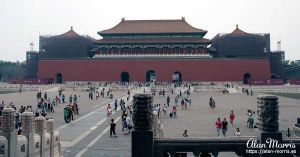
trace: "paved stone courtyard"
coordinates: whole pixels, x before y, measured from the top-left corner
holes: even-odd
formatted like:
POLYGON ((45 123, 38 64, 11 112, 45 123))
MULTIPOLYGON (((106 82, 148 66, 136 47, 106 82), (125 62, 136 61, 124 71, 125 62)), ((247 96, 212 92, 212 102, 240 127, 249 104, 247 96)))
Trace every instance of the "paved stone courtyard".
MULTIPOLYGON (((80 117, 91 112, 107 103, 105 102, 109 102, 111 101, 107 97, 103 98, 101 97, 97 100, 95 99, 95 95, 93 100, 89 100, 88 97, 88 93, 84 91, 72 91, 71 89, 67 89, 69 90, 64 91, 65 97, 65 101, 68 102, 70 94, 71 95, 72 93, 72 95, 76 94, 78 96, 79 114, 74 116, 75 121, 78 117, 80 117)), ((7 106, 12 101, 17 108, 17 110, 19 110, 21 106, 25 106, 30 105, 35 109, 37 108, 37 101, 36 97, 37 91, 28 91, 20 93, 19 92, 4 94, 0 94, 0 101, 4 101, 7 106)), ((55 112, 54 113, 48 112, 46 117, 51 118, 52 116, 55 120, 55 128, 59 128, 61 126, 65 124, 65 122, 63 118, 63 108, 66 107, 67 103, 63 104, 62 102, 61 104, 59 104, 54 108, 55 112)), ((46 90, 48 97, 52 100, 58 93, 57 88, 53 88, 46 90)), ((113 92, 115 98, 118 98, 125 95, 125 93, 119 92, 113 92)), ((42 97, 44 94, 44 92, 42 92, 42 97)))
MULTIPOLYGON (((69 94, 75 94, 80 95, 79 101, 80 115, 74 117, 76 119, 69 124, 64 123, 62 108, 65 106, 61 104, 55 107, 55 113, 50 113, 46 116, 55 118, 55 128, 61 131, 60 135, 63 154, 66 157, 78 157, 82 156, 87 157, 99 156, 104 157, 131 157, 131 136, 122 134, 120 119, 121 111, 114 112, 113 118, 117 120, 117 130, 118 138, 110 138, 108 129, 109 121, 106 117, 105 106, 116 99, 100 98, 99 100, 88 100, 88 93, 83 91, 77 91, 67 90, 65 93, 67 101, 69 94)), ((224 95, 220 92, 192 92, 190 97, 192 98, 192 105, 186 110, 181 110, 180 105, 177 109, 177 118, 169 118, 169 111, 172 109, 169 106, 167 115, 161 115, 160 119, 163 123, 164 137, 182 137, 183 130, 187 128, 190 137, 216 137, 215 122, 218 117, 229 119, 230 110, 233 110, 236 116, 234 126, 229 128, 227 135, 232 137, 235 128, 239 127, 241 131, 241 136, 247 136, 256 135, 258 129, 250 129, 246 128, 247 114, 247 110, 252 110, 256 111, 257 102, 256 98, 259 93, 254 93, 253 97, 241 93, 224 95), (209 107, 208 102, 210 97, 214 98, 216 102, 216 108, 213 112, 209 107)), ((280 130, 286 130, 293 127, 300 112, 300 100, 292 99, 283 97, 279 97, 280 114, 279 116, 280 130)), ((29 92, 0 94, 0 101, 5 101, 7 105, 12 100, 19 110, 21 105, 29 105, 36 106, 36 91, 27 91, 29 92)), ((166 98, 169 94, 171 98, 171 106, 173 106, 175 94, 167 92, 165 97, 159 97, 157 93, 154 99, 154 104, 162 104, 166 103, 166 98)), ((126 92, 114 92, 114 98, 125 98, 126 92)), ((54 90, 48 90, 48 97, 52 97, 58 93, 54 90)), ((139 93, 144 89, 139 89, 131 92, 139 93)), ((234 156, 234 153, 227 153, 226 156, 234 156)), ((130 99, 127 104, 131 103, 130 99)))
MULTIPOLYGON (((228 136, 234 136, 234 132, 237 127, 240 129, 242 136, 248 136, 255 135, 256 129, 250 129, 246 128, 247 114, 247 110, 257 111, 257 97, 258 93, 252 96, 248 96, 242 93, 234 94, 228 94, 224 95, 219 92, 198 92, 191 94, 192 101, 192 105, 188 106, 188 110, 182 110, 180 106, 178 109, 177 118, 170 118, 168 113, 165 117, 163 114, 160 118, 164 125, 164 133, 165 137, 177 137, 182 135, 184 129, 187 129, 191 137, 208 137, 206 136, 213 137, 217 136, 214 123, 219 116, 221 119, 226 118, 229 123, 229 119, 230 111, 233 110, 235 114, 235 119, 233 127, 229 126, 228 136), (216 109, 212 111, 208 103, 211 95, 216 102, 216 109)), ((279 97, 280 114, 279 116, 280 130, 286 130, 293 127, 296 122, 296 119, 300 112, 300 101, 295 99, 291 99, 283 97, 279 97)), ((166 98, 159 98, 158 95, 155 99, 155 103, 166 103, 166 98)), ((174 95, 170 95, 172 100, 171 102, 174 106, 174 95)), ((170 111, 171 107, 167 110, 170 111)), ((256 115, 254 113, 254 118, 256 115)))

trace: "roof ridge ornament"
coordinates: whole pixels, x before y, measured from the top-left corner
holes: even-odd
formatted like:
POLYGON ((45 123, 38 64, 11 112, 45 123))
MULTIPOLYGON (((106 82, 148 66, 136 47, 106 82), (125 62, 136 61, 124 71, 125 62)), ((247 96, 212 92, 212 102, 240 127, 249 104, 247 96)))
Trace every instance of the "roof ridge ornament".
POLYGON ((73 30, 73 26, 71 26, 71 30, 73 30))
POLYGON ((121 20, 122 22, 125 21, 125 17, 124 16, 121 20))
POLYGON ((240 29, 238 27, 238 24, 236 24, 236 29, 240 29))
POLYGON ((185 17, 182 17, 182 21, 185 21, 185 17))

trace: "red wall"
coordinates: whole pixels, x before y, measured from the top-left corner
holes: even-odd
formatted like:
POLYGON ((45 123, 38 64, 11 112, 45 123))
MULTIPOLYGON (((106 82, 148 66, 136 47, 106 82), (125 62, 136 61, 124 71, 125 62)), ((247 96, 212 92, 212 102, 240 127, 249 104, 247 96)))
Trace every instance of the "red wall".
POLYGON ((289 82, 291 85, 300 85, 300 79, 290 79, 289 82))
POLYGON ((156 74, 156 80, 161 81, 171 81, 173 72, 177 71, 181 72, 183 81, 242 81, 245 73, 249 73, 252 75, 252 79, 259 80, 263 80, 268 79, 270 74, 269 61, 266 59, 253 59, 249 60, 235 59, 215 59, 181 60, 168 60, 164 59, 148 60, 127 60, 116 59, 112 60, 40 60, 38 64, 38 78, 55 78, 57 73, 61 73, 64 81, 120 81, 120 76, 121 72, 126 71, 130 74, 130 81, 145 81, 146 73, 149 70, 154 70, 156 74))

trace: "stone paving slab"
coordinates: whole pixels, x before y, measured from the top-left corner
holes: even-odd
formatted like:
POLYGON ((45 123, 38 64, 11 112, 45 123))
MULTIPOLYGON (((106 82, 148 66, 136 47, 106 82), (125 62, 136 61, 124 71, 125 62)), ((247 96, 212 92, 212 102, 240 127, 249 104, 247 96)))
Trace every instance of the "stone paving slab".
MULTIPOLYGON (((110 138, 109 133, 107 130, 110 124, 110 120, 106 118, 106 112, 102 112, 102 116, 100 121, 104 122, 100 124, 93 130, 83 139, 71 146, 68 146, 63 152, 63 153, 65 157, 78 156, 78 154, 82 154, 82 156, 84 156, 89 153, 94 151, 97 150, 99 151, 98 147, 97 142, 102 141, 100 142, 105 142, 101 148, 105 149, 110 150, 110 148, 112 148, 110 144, 105 143, 110 141, 108 141, 102 140, 106 138, 106 136, 110 138), (104 136, 102 137, 97 141, 90 147, 87 145, 91 145, 92 141, 96 138, 104 132, 104 136), (88 152, 81 152, 86 149, 86 151, 88 148, 88 152), (93 149, 94 147, 96 148, 97 146, 97 149, 93 149), (108 148, 105 147, 108 146, 108 148)), ((115 119, 120 119, 121 113, 119 110, 111 116, 115 119)), ((92 117, 98 116, 97 119, 99 118, 99 114, 92 114, 87 117, 83 118, 86 119, 92 117)), ((76 122, 78 126, 74 127, 77 128, 81 128, 81 126, 79 126, 83 123, 76 122)), ((117 129, 121 129, 121 124, 119 120, 117 129)), ((106 109, 105 106, 98 109, 96 109, 100 111, 106 109)), ((119 149, 121 149, 124 147, 114 147, 119 151, 123 151, 119 149)), ((128 105, 132 100, 132 96, 129 101, 125 101, 128 105)), ((105 151, 101 149, 100 152, 94 154, 100 154, 105 151)), ((128 144, 128 140, 124 139, 123 140, 128 144)), ((127 148, 124 150, 128 150, 127 148)), ((63 135, 65 134, 64 132, 63 135)))
POLYGON ((123 135, 123 133, 121 129, 122 124, 120 119, 117 123, 116 134, 119 136, 116 138, 111 138, 108 132, 90 148, 89 149, 82 157, 94 157, 98 156, 105 157, 131 157, 131 134, 129 135, 123 135))
MULTIPOLYGON (((105 106, 98 108, 86 116, 83 117, 77 121, 72 122, 65 127, 61 128, 60 131, 60 140, 63 141, 62 148, 69 147, 70 147, 69 144, 74 142, 75 141, 79 142, 100 125, 104 124, 108 121, 106 113, 106 104, 105 106)), ((112 99, 112 102, 108 102, 111 103, 114 101, 112 99)), ((124 96, 123 99, 125 98, 124 96)))

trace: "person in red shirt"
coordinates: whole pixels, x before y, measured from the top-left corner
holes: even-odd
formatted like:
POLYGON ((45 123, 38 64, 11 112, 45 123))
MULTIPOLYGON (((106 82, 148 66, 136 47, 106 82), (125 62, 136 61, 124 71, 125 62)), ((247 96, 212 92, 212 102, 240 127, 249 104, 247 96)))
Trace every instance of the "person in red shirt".
POLYGON ((177 110, 175 106, 174 105, 172 111, 173 115, 172 115, 175 119, 176 115, 177 110))
POLYGON ((220 132, 222 128, 222 123, 220 119, 221 118, 217 118, 217 120, 215 124, 218 136, 220 136, 220 132))
POLYGON ((235 118, 235 116, 232 110, 229 117, 231 126, 233 126, 233 122, 235 118))

